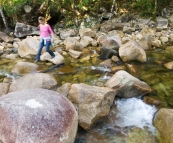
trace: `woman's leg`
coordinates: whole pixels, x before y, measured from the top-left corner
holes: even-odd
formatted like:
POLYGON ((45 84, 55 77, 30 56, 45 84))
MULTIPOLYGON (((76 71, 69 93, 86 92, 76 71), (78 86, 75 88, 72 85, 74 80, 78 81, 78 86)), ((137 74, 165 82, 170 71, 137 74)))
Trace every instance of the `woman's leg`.
POLYGON ((55 55, 49 48, 51 44, 51 42, 52 41, 48 40, 46 42, 46 50, 52 57, 53 59, 55 56, 55 55))
POLYGON ((44 40, 40 41, 40 43, 38 51, 36 58, 37 63, 39 60, 40 62, 40 57, 42 50, 42 49, 44 46, 44 41, 42 41, 44 40))

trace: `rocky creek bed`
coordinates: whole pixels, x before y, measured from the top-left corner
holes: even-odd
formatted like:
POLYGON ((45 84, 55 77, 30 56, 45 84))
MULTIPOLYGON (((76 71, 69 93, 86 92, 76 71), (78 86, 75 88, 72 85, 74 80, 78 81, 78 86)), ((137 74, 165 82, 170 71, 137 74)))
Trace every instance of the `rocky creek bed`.
POLYGON ((92 143, 99 142, 103 143, 110 142, 142 142, 163 142, 172 143, 172 129, 170 125, 172 124, 172 113, 173 99, 172 92, 173 88, 172 80, 173 58, 172 54, 173 50, 172 41, 173 41, 172 16, 168 18, 158 17, 156 22, 140 19, 133 21, 133 25, 129 22, 122 23, 119 19, 111 19, 98 27, 88 28, 82 28, 78 31, 71 29, 62 30, 55 40, 55 44, 54 51, 56 56, 53 60, 48 53, 42 52, 41 61, 37 64, 33 63, 38 48, 39 40, 39 36, 29 36, 23 39, 19 39, 20 37, 32 34, 36 34, 35 29, 32 32, 29 25, 17 23, 15 30, 15 34, 18 38, 11 37, 2 32, 0 33, 1 43, 0 49, 1 53, 0 86, 0 112, 2 113, 0 117, 0 140, 4 142, 28 140, 28 138, 37 142, 61 142, 65 143, 74 142, 76 137, 76 142, 92 143), (65 64, 46 73, 42 73, 47 69, 64 61, 65 64), (62 127, 58 130, 52 126, 60 126, 57 122, 62 122, 62 127), (157 113, 152 124, 152 122, 155 112, 160 109, 157 113), (79 126, 77 137, 76 136, 78 124, 79 126), (45 132, 45 124, 48 128, 45 132), (26 32, 27 26, 30 30, 26 32), (5 122, 6 127, 1 124, 5 122), (49 110, 53 111, 51 115, 49 110), (48 97, 43 99, 42 96, 48 97), (69 112, 69 116, 65 113, 69 112), (164 116, 167 116, 166 121, 164 116), (53 108, 54 106, 60 108, 53 108))

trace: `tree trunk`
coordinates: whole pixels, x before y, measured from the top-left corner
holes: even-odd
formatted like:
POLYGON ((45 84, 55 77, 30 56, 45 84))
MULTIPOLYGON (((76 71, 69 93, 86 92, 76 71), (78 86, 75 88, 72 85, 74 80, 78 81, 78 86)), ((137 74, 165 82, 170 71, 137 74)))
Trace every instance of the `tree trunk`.
POLYGON ((112 14, 115 6, 115 0, 113 0, 111 10, 111 12, 112 14))
POLYGON ((9 29, 5 16, 3 12, 3 8, 4 7, 0 6, 0 14, 2 18, 4 24, 7 31, 9 31, 9 29))

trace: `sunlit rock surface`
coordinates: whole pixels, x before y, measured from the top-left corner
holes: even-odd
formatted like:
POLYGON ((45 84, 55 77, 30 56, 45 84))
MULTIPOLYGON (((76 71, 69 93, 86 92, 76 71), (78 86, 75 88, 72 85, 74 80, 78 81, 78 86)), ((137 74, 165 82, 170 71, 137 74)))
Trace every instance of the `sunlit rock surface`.
POLYGON ((22 77, 21 77, 13 82, 10 87, 9 92, 17 91, 27 89, 42 88, 46 89, 50 89, 56 85, 57 83, 56 79, 51 75, 44 73, 33 73, 31 74, 27 74, 22 77))
POLYGON ((68 96, 69 100, 78 108, 79 120, 79 125, 86 130, 88 130, 92 127, 94 123, 100 119, 100 118, 105 116, 109 114, 110 108, 113 103, 116 92, 113 90, 109 88, 103 87, 90 86, 85 84, 73 84, 71 87, 71 89, 68 96))
POLYGON ((150 93, 152 91, 150 86, 146 83, 134 77, 125 71, 121 70, 117 72, 113 75, 113 77, 108 80, 105 84, 107 87, 117 90, 115 91, 118 91, 117 94, 117 96, 124 97, 122 98, 127 98, 143 95, 147 93, 150 93))

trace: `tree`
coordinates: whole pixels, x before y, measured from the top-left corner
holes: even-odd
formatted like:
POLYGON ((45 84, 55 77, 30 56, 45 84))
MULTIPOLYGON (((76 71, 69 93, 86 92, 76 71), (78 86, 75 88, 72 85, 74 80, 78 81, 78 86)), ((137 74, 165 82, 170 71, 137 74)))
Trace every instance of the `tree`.
MULTIPOLYGON (((0 14, 2 18, 5 28, 6 28, 7 32, 9 32, 9 29, 7 21, 3 11, 3 5, 6 1, 7 3, 7 0, 1 0, 0 3, 0 14)), ((9 2, 9 1, 8 0, 8 2, 9 2)))

